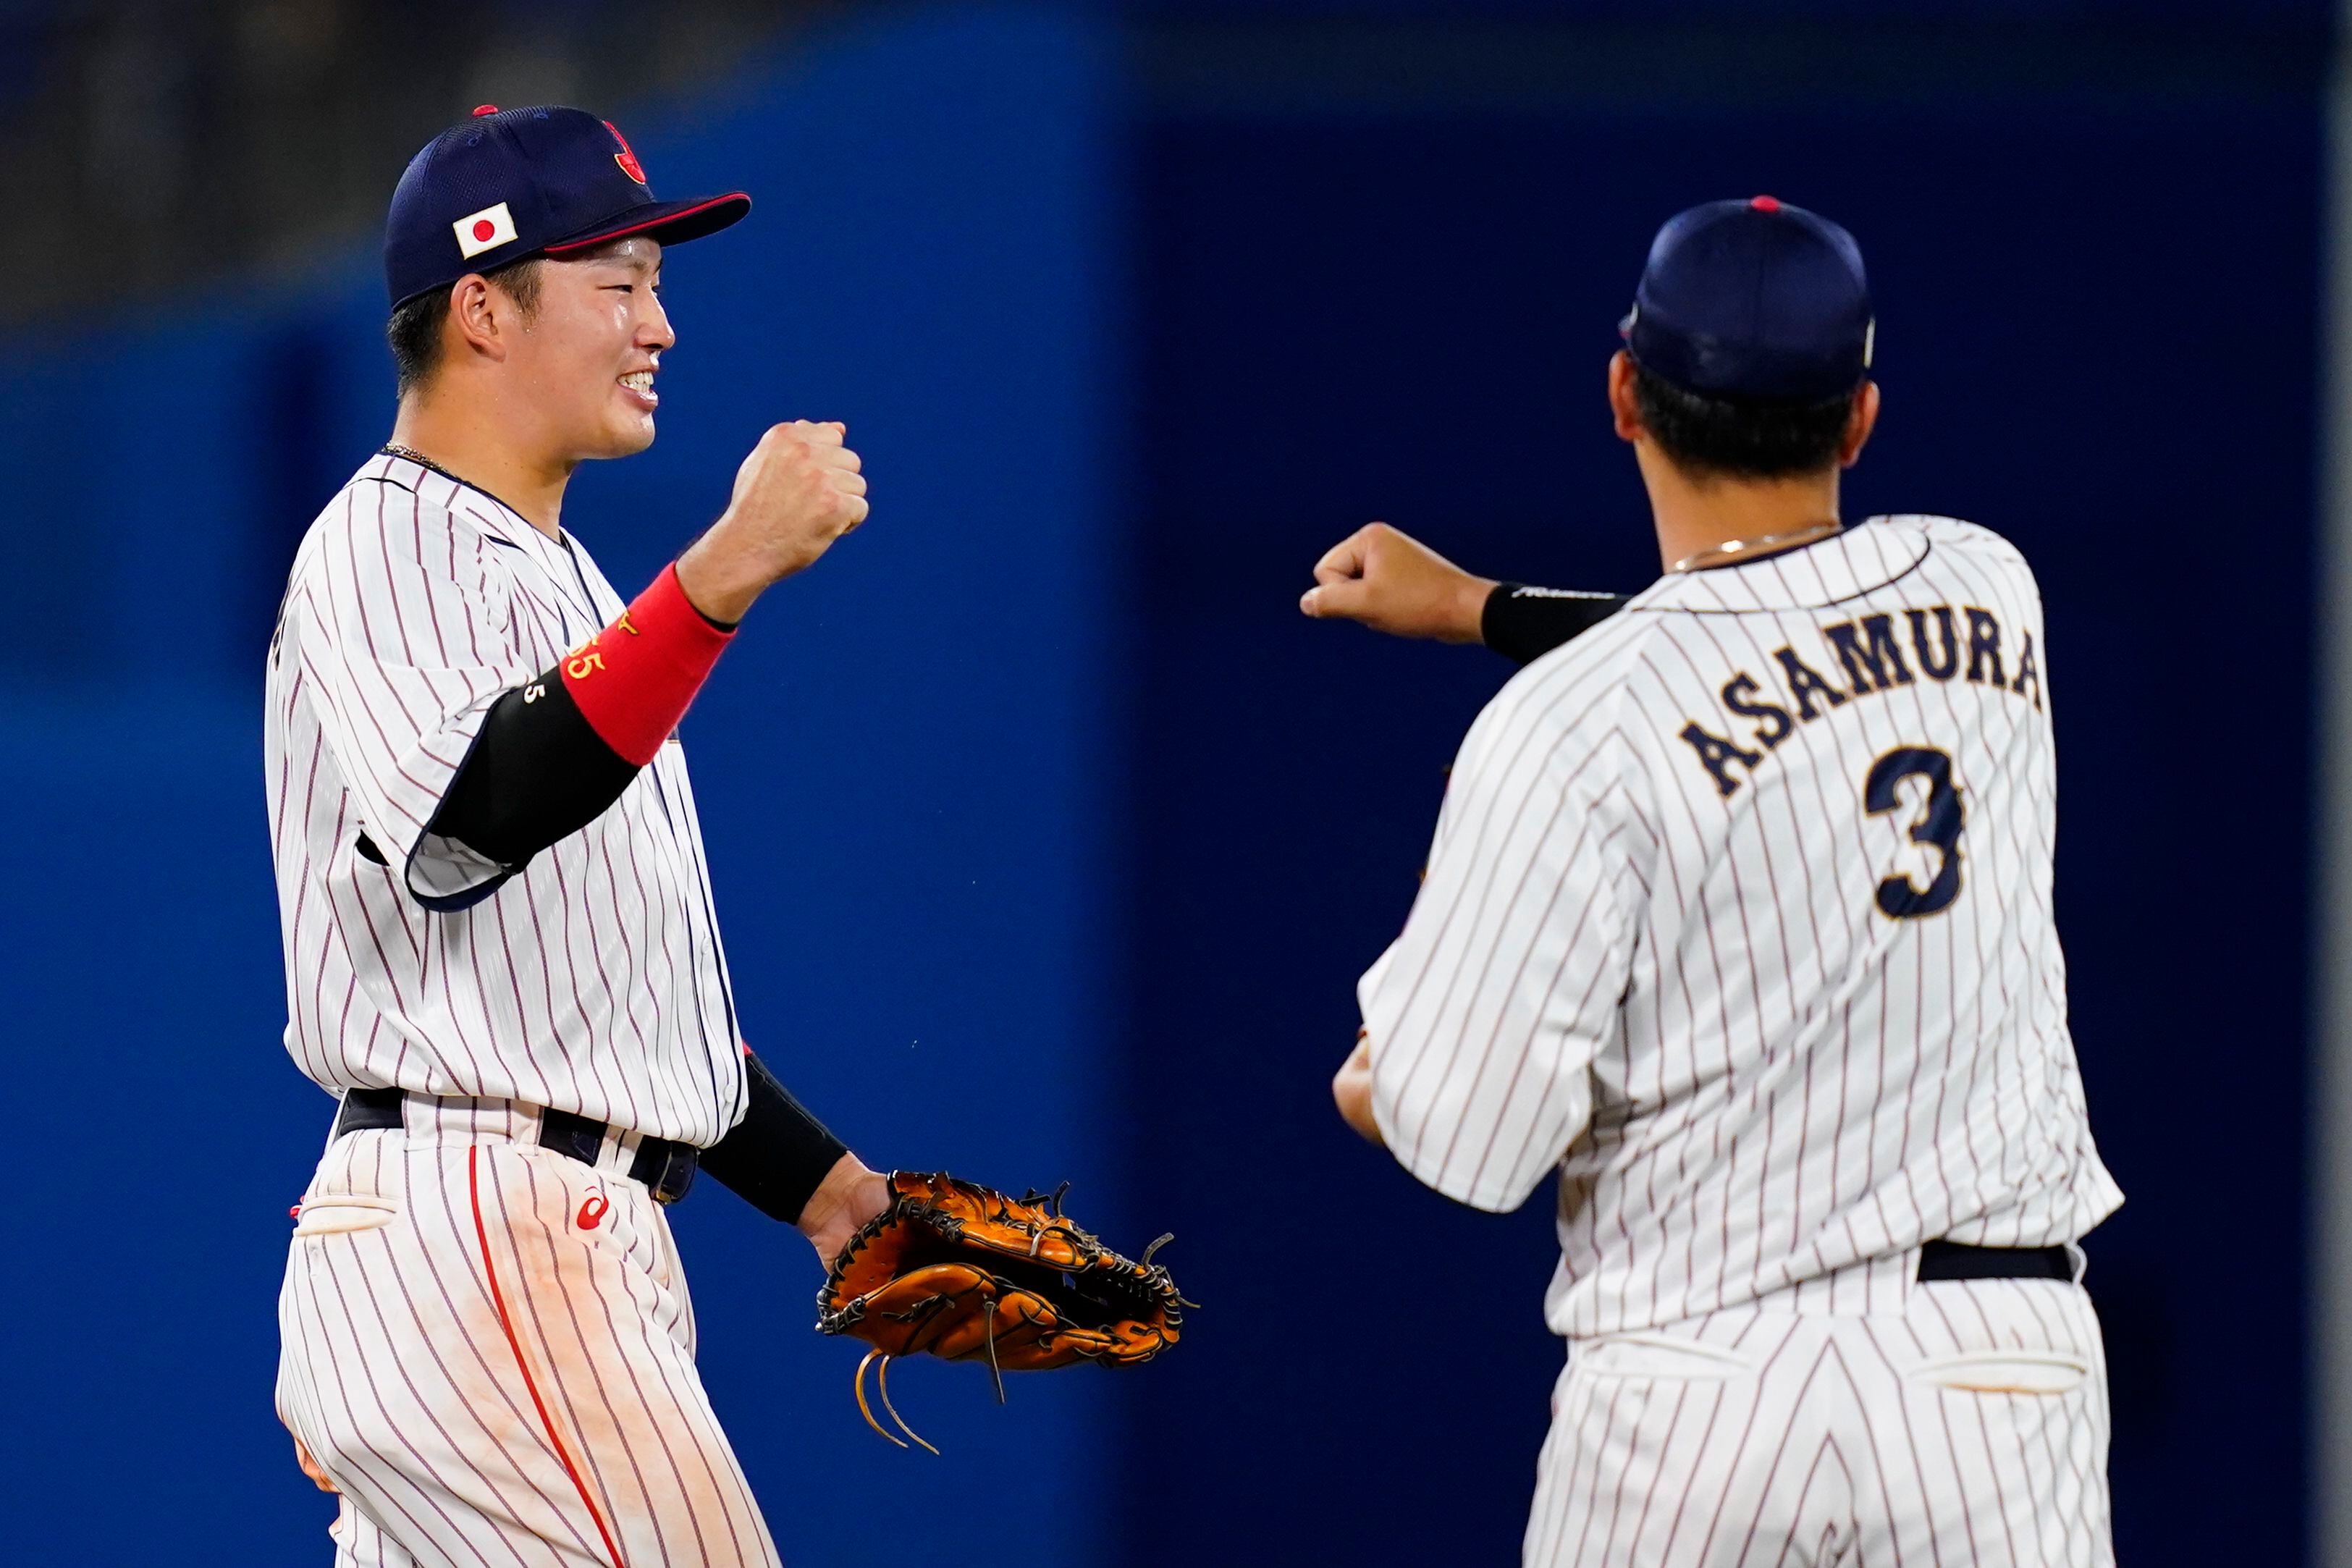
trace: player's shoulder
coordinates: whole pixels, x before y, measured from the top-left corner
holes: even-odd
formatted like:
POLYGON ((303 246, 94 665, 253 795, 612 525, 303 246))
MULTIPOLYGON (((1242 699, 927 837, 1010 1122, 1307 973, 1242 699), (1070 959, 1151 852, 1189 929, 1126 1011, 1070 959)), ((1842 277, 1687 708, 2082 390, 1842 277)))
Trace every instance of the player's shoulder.
POLYGON ((1959 519, 1922 512, 1875 516, 1812 543, 1744 562, 1666 575, 1630 601, 1629 615, 1663 623, 1669 642, 1704 643, 1712 634, 1708 624, 1727 616, 1783 617, 1856 605, 1904 602, 1924 594, 2032 587, 2032 574, 2019 549, 1993 531, 1959 519))
POLYGON ((1500 704, 1507 697, 1525 703, 1558 722, 1590 715, 1601 694, 1622 688, 1640 671, 1654 665, 1672 633, 1669 618, 1636 612, 1655 592, 1654 588, 1628 597, 1618 611, 1577 636, 1530 660, 1513 676, 1496 700, 1500 704))
POLYGON ((506 554, 525 554, 529 547, 519 535, 528 526, 478 491, 409 459, 378 452, 361 466, 314 518, 297 559, 297 574, 331 545, 347 549, 356 566, 372 554, 379 558, 414 557, 421 563, 478 561, 495 572, 506 554))
POLYGON ((1617 728, 1620 699, 1644 665, 1643 648, 1659 635, 1655 619, 1620 612, 1575 637, 1542 654, 1516 671, 1480 713, 1470 738, 1490 744, 1515 748, 1531 745, 1557 757, 1573 757, 1603 746, 1617 728))
POLYGON ((1884 514, 1871 518, 1865 526, 1918 536, 1935 550, 2008 562, 2021 567, 2027 564, 2022 552, 2009 539, 1984 524, 1948 515, 1926 513, 1884 514))
POLYGON ((1937 514, 1898 514, 1871 519, 1869 526, 1916 534, 1929 547, 1922 561, 1927 581, 1918 586, 1930 593, 1947 589, 1979 592, 1992 597, 2013 596, 2021 604, 2039 605, 2041 589, 2024 552, 2011 541, 1992 529, 1973 521, 1937 514))

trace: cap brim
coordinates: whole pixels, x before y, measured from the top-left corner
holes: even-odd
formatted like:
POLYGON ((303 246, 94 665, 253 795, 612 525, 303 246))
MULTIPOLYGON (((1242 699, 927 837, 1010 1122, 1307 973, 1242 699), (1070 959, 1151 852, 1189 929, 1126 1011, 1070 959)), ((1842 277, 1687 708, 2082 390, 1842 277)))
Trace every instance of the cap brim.
POLYGON ((654 203, 631 208, 585 231, 543 247, 542 254, 559 257, 623 237, 642 235, 667 246, 703 237, 733 225, 748 214, 751 204, 747 193, 736 192, 710 197, 654 203))

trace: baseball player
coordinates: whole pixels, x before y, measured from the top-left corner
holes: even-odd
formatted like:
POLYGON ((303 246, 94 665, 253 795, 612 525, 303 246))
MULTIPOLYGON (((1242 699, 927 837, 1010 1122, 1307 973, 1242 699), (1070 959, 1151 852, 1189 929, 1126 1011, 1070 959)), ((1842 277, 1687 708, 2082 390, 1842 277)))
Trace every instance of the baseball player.
POLYGON ((288 1047, 303 1072, 341 1099, 325 1152, 299 1207, 281 1298, 278 1409, 313 1479, 341 1495, 336 1561, 346 1565, 772 1565, 774 1545, 696 1374, 692 1308, 665 1212, 700 1168, 805 1234, 825 1260, 886 1202, 885 1184, 803 1109, 742 1041, 677 722, 764 587, 807 567, 866 516, 866 480, 838 424, 775 425, 741 464, 726 513, 633 600, 615 593, 561 515, 568 477, 582 461, 635 454, 654 439, 657 370, 675 340, 658 294, 664 250, 740 220, 746 195, 659 201, 621 132, 580 109, 483 109, 418 153, 392 198, 384 250, 400 404, 392 438, 325 507, 299 549, 268 659, 265 763, 288 981, 288 1047))
POLYGON ((1865 271, 1852 237, 1817 215, 1760 196, 1695 207, 1658 233, 1608 376, 1609 405, 1647 486, 1664 575, 1631 598, 1563 595, 1475 579, 1391 530, 1367 529, 1325 557, 1303 608, 1403 634, 1491 643, 1528 662, 1470 728, 1452 772, 1422 888, 1402 933, 1359 984, 1363 1033, 1333 1086, 1344 1117, 1424 1184, 1475 1208, 1511 1211, 1556 1167, 1561 1262, 1546 1302, 1549 1325, 1570 1342, 1523 1545, 1526 1564, 2109 1563, 2104 1361, 2077 1243, 2122 1200, 2094 1149, 2070 1037, 2051 900, 2054 795, 2047 652, 2036 582, 2017 550, 1982 527, 1930 515, 1840 522, 1838 475, 1862 452, 1879 410, 1865 271))

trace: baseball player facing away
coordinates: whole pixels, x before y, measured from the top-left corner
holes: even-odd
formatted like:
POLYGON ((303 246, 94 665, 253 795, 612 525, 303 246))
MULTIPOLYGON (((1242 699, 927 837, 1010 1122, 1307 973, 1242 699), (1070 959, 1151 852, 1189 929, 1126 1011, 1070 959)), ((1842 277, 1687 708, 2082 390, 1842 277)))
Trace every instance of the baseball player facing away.
POLYGON ((620 597, 561 520, 567 479, 583 460, 633 455, 654 440, 656 369, 675 340, 657 291, 664 249, 736 222, 748 197, 661 202, 618 131, 575 108, 484 109, 419 153, 393 196, 384 249, 400 398, 392 442, 364 464, 312 524, 295 561, 268 667, 267 777, 296 1063, 341 1100, 328 1146, 299 1207, 280 1302, 279 1408, 307 1473, 340 1497, 338 1563, 629 1567, 775 1563, 775 1547, 696 1373, 692 1310, 665 1211, 699 1167, 807 1236, 825 1260, 886 1201, 885 1184, 810 1117, 742 1042, 676 722, 763 588, 808 566, 866 516, 866 482, 837 424, 775 425, 741 464, 725 514, 632 602, 620 597))
POLYGON ((1570 1341, 1523 1547, 1526 1564, 2110 1563, 2103 1352, 2076 1244, 2122 1200, 2094 1149, 2066 1018, 2063 963, 2051 913, 2054 805, 2048 655, 2035 580, 2017 550, 1982 527, 1930 515, 1839 523, 1839 472, 1860 454, 1879 411, 1865 273, 1852 237, 1822 217, 1761 196, 1685 211, 1657 236, 1607 380, 1610 408, 1647 486, 1665 575, 1631 598, 1560 595, 1474 578, 1390 529, 1363 530, 1320 562, 1303 608, 1400 634, 1493 644, 1527 663, 1474 722, 1454 763, 1422 887, 1402 933, 1359 984, 1363 1035, 1333 1086, 1345 1118, 1433 1189, 1481 1210, 1514 1210, 1556 1166, 1561 1261, 1546 1301, 1549 1327, 1570 1341))

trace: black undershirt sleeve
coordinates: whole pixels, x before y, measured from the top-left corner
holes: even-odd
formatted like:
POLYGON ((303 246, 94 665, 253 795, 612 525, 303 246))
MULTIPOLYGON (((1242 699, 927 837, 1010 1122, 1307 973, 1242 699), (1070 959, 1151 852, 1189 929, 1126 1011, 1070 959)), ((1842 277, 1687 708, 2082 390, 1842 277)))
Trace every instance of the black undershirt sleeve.
POLYGON ((1489 594, 1482 614, 1482 639, 1487 647, 1522 666, 1608 619, 1627 605, 1629 596, 1546 589, 1504 581, 1489 594))
POLYGON ((847 1151, 846 1146, 800 1104, 757 1056, 745 1052, 750 1102, 742 1121, 699 1157, 699 1167, 762 1212, 787 1224, 795 1224, 823 1179, 847 1151))
MULTIPOLYGON (((511 869, 518 869, 541 851, 591 823, 614 803, 640 770, 598 736, 572 697, 559 665, 496 700, 428 827, 429 831, 455 840, 511 869)), ((718 630, 732 632, 738 624, 703 616, 718 630)))
POLYGON ((551 845, 587 826, 614 803, 639 770, 598 737, 573 700, 558 669, 551 669, 529 683, 499 698, 485 719, 474 745, 444 797, 429 828, 509 868, 519 868, 551 845))

